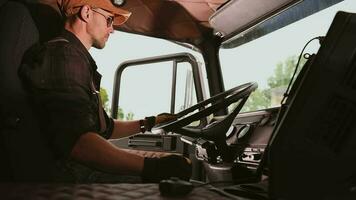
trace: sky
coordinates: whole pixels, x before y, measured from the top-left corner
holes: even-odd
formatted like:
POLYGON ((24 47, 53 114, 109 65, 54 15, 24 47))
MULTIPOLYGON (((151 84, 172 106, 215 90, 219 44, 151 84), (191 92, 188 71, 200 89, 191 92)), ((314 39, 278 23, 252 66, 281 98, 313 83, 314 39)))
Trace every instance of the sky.
MULTIPOLYGON (((356 12, 356 0, 346 0, 329 8, 300 21, 234 49, 220 49, 220 58, 225 85, 225 89, 231 88, 245 82, 254 81, 258 82, 260 88, 267 87, 266 79, 273 74, 274 67, 278 63, 284 61, 288 56, 298 55, 307 41, 315 36, 325 35, 329 27, 336 12, 340 10, 351 12, 356 12)), ((89 51, 97 63, 99 72, 103 75, 102 81, 102 85, 107 91, 111 102, 114 76, 117 66, 124 61, 142 58, 182 52, 187 52, 191 53, 203 64, 203 60, 200 54, 196 52, 168 41, 116 31, 110 37, 104 49, 98 50, 93 48, 89 51)), ((143 117, 169 111, 169 95, 162 95, 161 93, 169 93, 170 87, 167 83, 171 77, 163 74, 172 74, 163 65, 156 68, 159 71, 152 70, 148 73, 141 70, 144 68, 135 67, 126 73, 125 77, 132 77, 133 83, 128 80, 126 86, 122 83, 123 87, 121 94, 129 93, 130 97, 125 98, 120 96, 120 105, 126 111, 130 111, 136 114, 136 117, 143 117), (151 78, 154 72, 160 74, 159 78, 151 78), (151 89, 142 90, 144 85, 151 89)), ((306 52, 316 52, 319 47, 318 42, 313 42, 307 47, 306 52)))

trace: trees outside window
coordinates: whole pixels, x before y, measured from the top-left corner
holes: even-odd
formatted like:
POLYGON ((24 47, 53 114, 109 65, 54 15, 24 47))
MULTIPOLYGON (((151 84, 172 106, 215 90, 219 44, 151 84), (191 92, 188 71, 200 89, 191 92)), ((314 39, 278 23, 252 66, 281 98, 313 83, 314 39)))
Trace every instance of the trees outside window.
MULTIPOLYGON (((276 66, 274 70, 274 74, 268 78, 267 83, 268 87, 265 89, 258 89, 253 93, 252 93, 250 97, 247 101, 242 110, 242 112, 252 111, 257 110, 265 109, 270 107, 279 106, 285 92, 293 74, 297 64, 298 58, 297 56, 290 56, 283 62, 279 62, 276 66)), ((307 60, 302 59, 299 64, 298 71, 296 75, 297 76, 300 70, 307 60)))

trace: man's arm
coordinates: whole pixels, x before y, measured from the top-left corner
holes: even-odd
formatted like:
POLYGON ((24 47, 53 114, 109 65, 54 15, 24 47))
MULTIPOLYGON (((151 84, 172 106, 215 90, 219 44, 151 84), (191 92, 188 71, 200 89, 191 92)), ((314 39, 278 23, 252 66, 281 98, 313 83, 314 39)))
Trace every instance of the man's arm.
POLYGON ((97 134, 96 133, 88 132, 80 136, 73 148, 70 154, 71 158, 79 162, 84 163, 90 166, 100 170, 117 174, 123 174, 140 175, 143 169, 144 163, 144 157, 134 154, 128 152, 120 149, 115 146, 97 134))
MULTIPOLYGON (((110 139, 113 139, 125 137, 141 132, 140 121, 141 120, 123 121, 114 120, 114 127, 110 139)), ((146 129, 151 129, 154 125, 174 120, 178 119, 177 118, 177 116, 173 114, 166 113, 162 113, 154 117, 147 117, 153 119, 153 122, 149 123, 149 119, 148 121, 146 117, 143 121, 145 128, 146 129)))
POLYGON ((126 121, 114 120, 114 126, 112 134, 110 138, 111 139, 115 139, 125 137, 136 134, 140 132, 141 132, 139 120, 126 121))
POLYGON ((159 182, 160 180, 172 177, 178 177, 185 180, 189 180, 191 173, 191 165, 189 160, 181 156, 175 155, 170 155, 159 158, 147 158, 119 149, 95 133, 89 132, 80 136, 73 148, 70 154, 70 157, 78 162, 80 162, 92 167, 109 173, 131 175, 140 175, 143 182, 159 182))

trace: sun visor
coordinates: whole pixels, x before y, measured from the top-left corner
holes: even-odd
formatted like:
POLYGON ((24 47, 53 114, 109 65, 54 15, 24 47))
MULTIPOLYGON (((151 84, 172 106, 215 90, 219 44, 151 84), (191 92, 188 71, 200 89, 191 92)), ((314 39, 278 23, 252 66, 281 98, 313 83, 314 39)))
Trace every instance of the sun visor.
POLYGON ((282 11, 287 8, 303 0, 299 0, 241 0, 231 0, 222 7, 215 12, 209 19, 210 26, 214 28, 214 32, 218 35, 222 37, 227 36, 233 33, 235 34, 246 30, 258 24, 282 11))

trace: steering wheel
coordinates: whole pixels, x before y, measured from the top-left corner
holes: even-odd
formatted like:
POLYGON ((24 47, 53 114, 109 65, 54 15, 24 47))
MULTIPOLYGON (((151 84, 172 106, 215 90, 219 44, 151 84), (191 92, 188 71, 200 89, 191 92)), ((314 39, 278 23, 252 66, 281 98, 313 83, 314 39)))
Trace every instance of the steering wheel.
POLYGON ((153 129, 162 129, 166 131, 166 132, 171 131, 182 135, 191 137, 196 138, 202 138, 210 140, 216 140, 223 137, 224 138, 226 137, 225 133, 227 132, 236 116, 239 112, 251 93, 257 88, 257 83, 253 82, 249 82, 238 86, 216 95, 176 114, 177 116, 177 120, 164 123, 156 125, 153 129), (226 109, 227 107, 236 102, 237 103, 234 109, 226 116, 222 119, 214 122, 204 127, 198 127, 186 126, 193 122, 201 119, 205 117, 222 109, 226 109))

